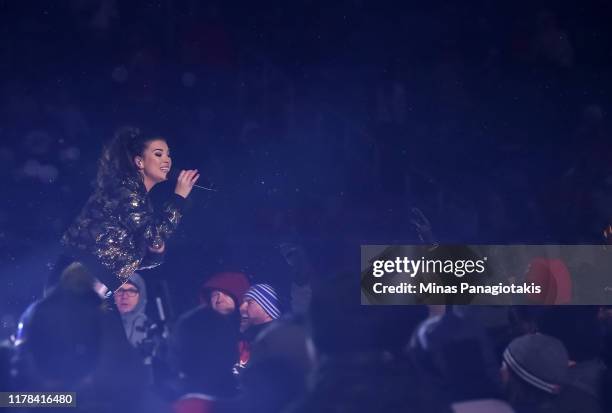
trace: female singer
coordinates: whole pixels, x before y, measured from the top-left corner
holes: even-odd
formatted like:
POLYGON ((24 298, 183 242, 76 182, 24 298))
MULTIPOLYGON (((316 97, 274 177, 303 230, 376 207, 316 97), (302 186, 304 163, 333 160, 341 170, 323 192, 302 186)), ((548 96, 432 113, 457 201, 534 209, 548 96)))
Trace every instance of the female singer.
POLYGON ((165 203, 161 211, 154 211, 148 192, 158 183, 166 180, 172 165, 170 153, 166 140, 162 137, 143 134, 138 128, 127 128, 118 132, 110 143, 103 151, 99 164, 95 190, 80 214, 62 237, 64 252, 52 276, 51 283, 57 282, 63 269, 72 263, 77 262, 85 266, 91 275, 107 287, 109 293, 116 291, 138 269, 152 268, 162 263, 166 241, 176 229, 182 216, 185 201, 199 177, 198 170, 184 170, 179 173, 173 196, 165 203))

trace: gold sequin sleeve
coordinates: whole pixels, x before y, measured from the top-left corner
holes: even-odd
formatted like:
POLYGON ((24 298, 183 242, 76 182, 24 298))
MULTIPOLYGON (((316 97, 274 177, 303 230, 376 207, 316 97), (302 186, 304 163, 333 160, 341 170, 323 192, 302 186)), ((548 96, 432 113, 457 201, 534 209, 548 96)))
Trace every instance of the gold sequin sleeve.
POLYGON ((131 230, 138 237, 142 239, 147 247, 151 247, 157 249, 161 248, 164 243, 176 229, 182 217, 182 211, 186 200, 175 193, 164 205, 161 211, 155 213, 147 194, 140 191, 130 185, 123 185, 118 188, 118 197, 119 203, 122 207, 122 220, 125 226, 131 230))
POLYGON ((138 269, 154 267, 162 263, 164 255, 151 252, 149 248, 159 249, 176 229, 182 216, 185 199, 175 194, 168 200, 160 210, 155 212, 143 182, 135 177, 119 178, 107 185, 98 187, 86 203, 81 212, 62 237, 62 244, 68 254, 78 260, 92 259, 89 266, 93 268, 100 264, 95 276, 110 288, 114 288, 124 282, 138 269))

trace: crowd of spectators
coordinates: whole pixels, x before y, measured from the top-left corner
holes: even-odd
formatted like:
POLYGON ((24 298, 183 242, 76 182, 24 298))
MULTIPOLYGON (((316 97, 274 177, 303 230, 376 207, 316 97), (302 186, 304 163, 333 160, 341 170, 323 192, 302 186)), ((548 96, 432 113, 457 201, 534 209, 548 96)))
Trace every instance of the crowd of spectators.
POLYGON ((552 412, 604 413, 612 411, 609 389, 611 385, 612 308, 603 306, 560 307, 532 306, 471 307, 467 306, 365 306, 345 295, 360 295, 352 273, 343 273, 323 283, 296 270, 292 279, 294 295, 282 297, 273 285, 259 283, 238 272, 216 274, 202 285, 200 305, 180 316, 169 328, 159 329, 141 312, 147 296, 144 279, 136 274, 111 298, 103 299, 94 291, 94 278, 79 264, 66 268, 58 285, 44 298, 33 303, 22 316, 15 341, 3 343, 0 367, 1 387, 8 391, 75 392, 78 411, 91 412, 303 412, 452 412, 529 413, 552 412))

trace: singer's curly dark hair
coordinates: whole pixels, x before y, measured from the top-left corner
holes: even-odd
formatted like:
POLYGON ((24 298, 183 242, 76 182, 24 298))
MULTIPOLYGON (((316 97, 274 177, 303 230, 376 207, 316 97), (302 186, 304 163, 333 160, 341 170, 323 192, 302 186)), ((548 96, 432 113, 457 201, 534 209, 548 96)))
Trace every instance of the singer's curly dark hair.
POLYGON ((129 126, 118 129, 113 138, 104 148, 98 164, 97 185, 101 187, 114 183, 118 179, 129 177, 142 179, 134 162, 134 156, 142 155, 149 142, 158 139, 166 140, 159 135, 145 134, 140 128, 129 126))

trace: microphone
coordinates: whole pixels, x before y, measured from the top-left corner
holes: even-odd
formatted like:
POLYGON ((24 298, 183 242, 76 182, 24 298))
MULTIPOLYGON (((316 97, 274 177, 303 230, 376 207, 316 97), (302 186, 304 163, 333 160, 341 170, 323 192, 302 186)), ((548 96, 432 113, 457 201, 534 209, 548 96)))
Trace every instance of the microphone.
MULTIPOLYGON (((172 167, 167 176, 168 181, 169 180, 176 181, 178 178, 181 169, 172 167)), ((203 186, 195 184, 194 183, 193 187, 198 189, 217 192, 219 191, 216 188, 203 186)))

